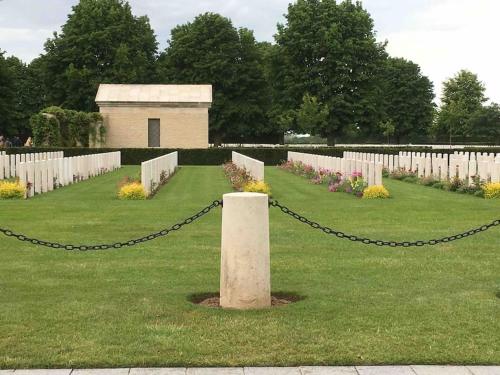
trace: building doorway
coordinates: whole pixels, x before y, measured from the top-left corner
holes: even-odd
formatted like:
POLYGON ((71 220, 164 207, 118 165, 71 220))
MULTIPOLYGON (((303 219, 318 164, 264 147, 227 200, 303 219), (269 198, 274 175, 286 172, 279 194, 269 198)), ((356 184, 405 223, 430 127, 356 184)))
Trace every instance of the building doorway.
POLYGON ((160 147, 160 119, 148 119, 148 147, 160 147))

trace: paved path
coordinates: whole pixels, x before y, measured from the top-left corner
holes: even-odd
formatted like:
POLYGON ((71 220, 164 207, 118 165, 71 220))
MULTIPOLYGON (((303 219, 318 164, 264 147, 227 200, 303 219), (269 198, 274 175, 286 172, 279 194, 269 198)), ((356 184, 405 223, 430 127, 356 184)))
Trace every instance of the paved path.
POLYGON ((370 366, 336 367, 311 367, 307 366, 299 367, 257 367, 223 368, 130 368, 108 369, 86 369, 28 370, 0 370, 0 375, 500 375, 500 366, 428 366, 370 366))

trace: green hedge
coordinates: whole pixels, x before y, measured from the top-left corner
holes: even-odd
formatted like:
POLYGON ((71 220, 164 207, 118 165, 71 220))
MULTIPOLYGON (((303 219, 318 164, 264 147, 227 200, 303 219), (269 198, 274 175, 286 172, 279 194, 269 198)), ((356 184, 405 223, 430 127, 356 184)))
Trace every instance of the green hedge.
POLYGON ((292 151, 324 155, 341 157, 344 151, 351 151, 371 153, 396 154, 400 151, 423 152, 443 153, 448 154, 457 151, 500 153, 500 147, 482 148, 469 148, 460 150, 438 149, 433 150, 429 147, 383 148, 351 148, 329 147, 314 148, 310 147, 291 147, 269 148, 220 148, 198 149, 169 149, 147 148, 135 149, 129 148, 119 149, 97 148, 54 148, 13 148, 5 149, 8 154, 19 153, 27 153, 57 151, 64 151, 64 156, 74 156, 114 151, 121 151, 122 155, 122 164, 127 165, 137 165, 144 161, 175 151, 179 151, 179 165, 219 165, 231 159, 231 152, 236 151, 253 158, 263 161, 267 165, 277 165, 282 161, 287 159, 287 152, 292 151))

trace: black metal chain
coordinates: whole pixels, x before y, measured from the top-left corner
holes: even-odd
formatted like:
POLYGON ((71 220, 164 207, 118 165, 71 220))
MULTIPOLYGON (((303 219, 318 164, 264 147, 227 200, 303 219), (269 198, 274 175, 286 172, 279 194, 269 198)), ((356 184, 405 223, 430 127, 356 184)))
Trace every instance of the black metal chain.
POLYGON ((488 224, 472 229, 468 231, 451 236, 436 239, 410 242, 409 241, 401 242, 376 240, 360 237, 351 234, 347 234, 319 224, 310 220, 286 207, 280 204, 275 200, 270 200, 270 206, 279 208, 283 213, 291 216, 301 222, 310 226, 315 229, 320 230, 327 234, 335 236, 342 239, 346 239, 355 242, 360 242, 364 244, 371 245, 397 247, 418 247, 428 245, 434 245, 451 242, 457 240, 463 239, 479 233, 484 232, 493 227, 500 226, 500 220, 496 220, 488 224))
POLYGON ((9 229, 0 228, 0 233, 2 233, 6 236, 15 238, 20 241, 24 241, 29 242, 35 245, 43 246, 56 249, 60 249, 70 251, 83 251, 98 250, 119 249, 125 247, 129 247, 165 236, 174 231, 176 231, 200 218, 215 208, 222 205, 222 201, 218 200, 213 202, 209 205, 190 217, 181 222, 157 232, 152 233, 146 236, 124 242, 119 242, 111 244, 85 245, 79 245, 63 244, 41 240, 35 238, 31 238, 24 235, 15 233, 9 229))

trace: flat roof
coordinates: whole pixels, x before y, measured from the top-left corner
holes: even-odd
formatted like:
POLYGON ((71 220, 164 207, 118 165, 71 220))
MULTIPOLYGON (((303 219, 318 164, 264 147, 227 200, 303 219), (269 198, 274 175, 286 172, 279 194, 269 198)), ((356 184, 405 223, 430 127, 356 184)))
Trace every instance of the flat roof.
POLYGON ((100 84, 95 100, 97 104, 104 104, 119 103, 123 104, 130 103, 141 104, 139 103, 161 104, 178 103, 201 104, 208 104, 212 103, 212 85, 170 85, 126 84, 100 84))

